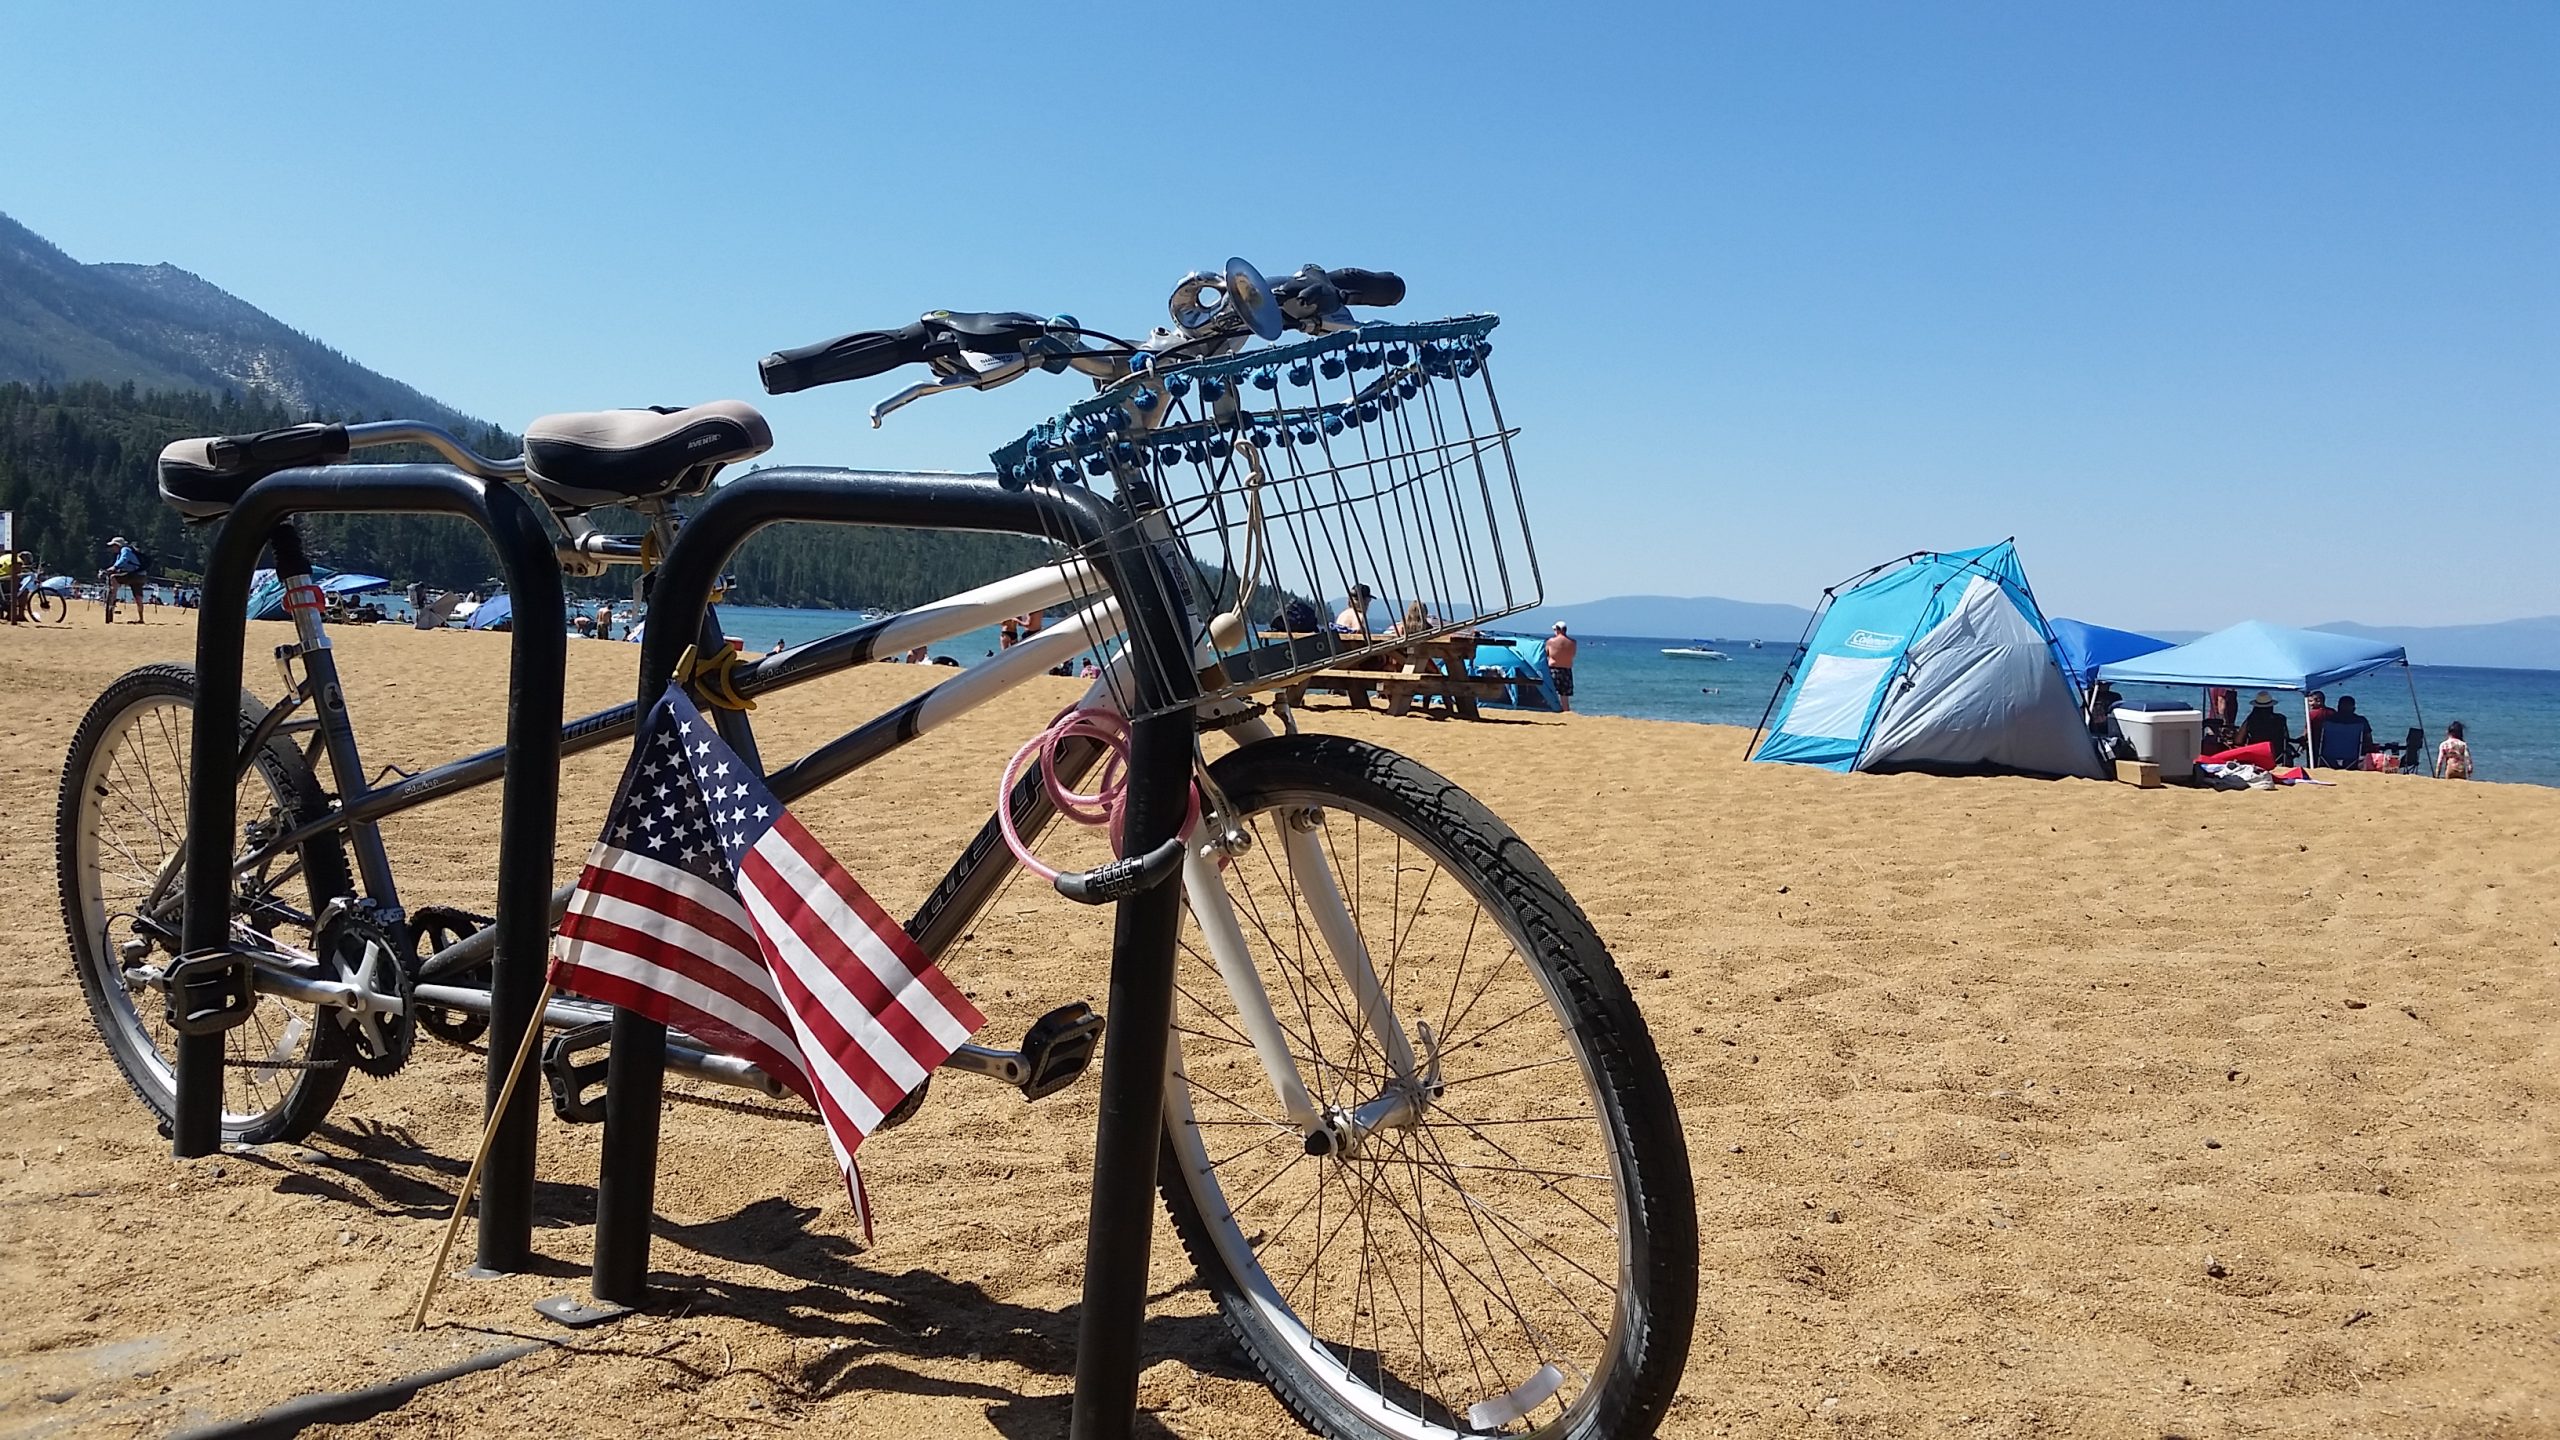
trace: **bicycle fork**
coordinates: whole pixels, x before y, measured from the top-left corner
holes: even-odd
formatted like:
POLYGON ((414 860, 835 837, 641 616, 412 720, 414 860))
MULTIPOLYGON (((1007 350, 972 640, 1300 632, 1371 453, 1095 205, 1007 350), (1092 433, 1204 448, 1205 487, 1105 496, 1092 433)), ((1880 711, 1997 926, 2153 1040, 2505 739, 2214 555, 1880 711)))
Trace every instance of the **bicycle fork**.
MULTIPOLYGON (((1280 828, 1289 874, 1314 921, 1316 936, 1357 1011, 1351 1019, 1376 1045, 1392 1076, 1379 1093, 1356 1106, 1322 1106, 1309 1094, 1219 870, 1247 841, 1226 815, 1208 815, 1209 833, 1188 848, 1182 876, 1188 902, 1213 964, 1237 1009, 1236 1023, 1250 1042, 1289 1124, 1303 1135, 1309 1155, 1355 1155, 1379 1129, 1409 1127, 1442 1088, 1436 1039, 1427 1022, 1416 1022, 1425 1054, 1419 1061, 1377 974, 1369 949, 1342 895, 1322 834, 1326 818, 1318 808, 1308 807, 1284 814, 1280 828)), ((1257 718, 1235 728, 1239 744, 1272 738, 1268 726, 1257 718)), ((1177 1046, 1172 1065, 1182 1065, 1177 1046)))

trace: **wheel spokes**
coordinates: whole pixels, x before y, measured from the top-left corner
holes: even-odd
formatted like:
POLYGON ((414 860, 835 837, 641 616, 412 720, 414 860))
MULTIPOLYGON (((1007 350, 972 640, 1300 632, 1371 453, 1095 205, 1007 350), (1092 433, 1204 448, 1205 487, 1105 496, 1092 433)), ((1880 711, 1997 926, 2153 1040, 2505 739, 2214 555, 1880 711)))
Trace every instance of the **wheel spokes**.
MULTIPOLYGON (((1519 1416, 1491 1405, 1486 1414, 1528 1426, 1569 1412, 1612 1353, 1623 1295, 1619 1175, 1589 1068, 1519 935, 1434 853, 1395 826, 1327 801, 1320 850, 1396 1022, 1411 1033, 1438 1011, 1440 1052, 1450 1072, 1441 1092, 1357 1142, 1355 1153, 1311 1157, 1274 1111, 1249 1035, 1202 948, 1185 940, 1176 1027, 1189 1100, 1173 1111, 1189 1131, 1187 1149, 1224 1195, 1224 1217, 1244 1239, 1240 1259, 1339 1368, 1343 1382, 1411 1418, 1414 1429, 1470 1428, 1469 1407, 1519 1394, 1519 1416)), ((1398 1080, 1302 909, 1304 892, 1279 835, 1288 813, 1277 804, 1243 820, 1255 844, 1222 872, 1243 939, 1272 996, 1287 1048, 1320 1112, 1341 1116, 1381 1099, 1398 1080)))

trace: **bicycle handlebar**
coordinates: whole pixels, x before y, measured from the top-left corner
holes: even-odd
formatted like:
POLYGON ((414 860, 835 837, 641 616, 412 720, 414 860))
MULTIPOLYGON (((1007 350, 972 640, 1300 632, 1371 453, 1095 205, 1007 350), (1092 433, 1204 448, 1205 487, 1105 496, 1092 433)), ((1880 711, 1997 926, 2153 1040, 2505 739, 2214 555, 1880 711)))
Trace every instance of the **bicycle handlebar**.
POLYGON ((1406 283, 1394 272, 1372 271, 1353 268, 1327 270, 1326 277, 1341 295, 1346 304, 1365 307, 1383 308, 1401 304, 1406 296, 1406 283))
MULTIPOLYGON (((1055 362, 1073 345, 1071 326, 1020 312, 936 312, 900 329, 850 332, 832 339, 767 355, 757 367, 765 392, 779 396, 846 380, 870 378, 910 364, 934 363, 953 383, 939 388, 969 388, 970 371, 1000 383, 1021 373, 1019 368, 970 363, 964 356, 1026 358, 1034 341, 1051 340, 1042 357, 1055 362)), ((1315 333, 1347 322, 1344 306, 1389 307, 1404 301, 1406 283, 1394 273, 1350 268, 1327 270, 1310 264, 1271 289, 1288 324, 1315 333)), ((1199 332, 1174 338, 1186 340, 1222 334, 1223 311, 1199 332)))
POLYGON ((892 331, 856 331, 814 344, 770 354, 758 363, 759 375, 767 394, 787 394, 835 382, 872 377, 906 365, 924 362, 927 337, 924 321, 892 331))

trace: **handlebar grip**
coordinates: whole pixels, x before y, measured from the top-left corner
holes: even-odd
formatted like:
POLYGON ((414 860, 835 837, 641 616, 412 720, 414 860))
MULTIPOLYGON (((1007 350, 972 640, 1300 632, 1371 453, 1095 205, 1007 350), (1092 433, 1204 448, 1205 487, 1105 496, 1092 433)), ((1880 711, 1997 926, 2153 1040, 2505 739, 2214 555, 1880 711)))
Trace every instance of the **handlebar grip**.
POLYGON ((769 355, 758 364, 759 374, 767 394, 782 395, 836 382, 866 378, 926 360, 927 327, 920 322, 892 331, 853 332, 827 341, 769 355))
POLYGON ((263 472, 288 468, 308 462, 344 460, 351 451, 346 425, 314 422, 244 435, 219 437, 209 442, 207 458, 217 470, 232 473, 251 470, 263 472))
POLYGON ((1391 307, 1401 303, 1406 297, 1406 285, 1401 277, 1391 272, 1376 272, 1353 268, 1327 270, 1326 276, 1347 304, 1368 307, 1391 307))

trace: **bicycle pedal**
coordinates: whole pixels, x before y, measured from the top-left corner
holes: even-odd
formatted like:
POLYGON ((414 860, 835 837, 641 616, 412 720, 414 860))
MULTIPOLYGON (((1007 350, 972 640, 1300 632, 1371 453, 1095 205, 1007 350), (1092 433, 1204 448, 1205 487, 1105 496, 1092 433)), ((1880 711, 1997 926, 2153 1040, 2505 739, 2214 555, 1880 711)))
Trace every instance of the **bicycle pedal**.
POLYGON ((566 1124, 601 1123, 607 1115, 602 1088, 609 1068, 609 1056, 581 1062, 578 1055, 602 1049, 610 1039, 610 1021, 600 1021, 568 1030, 546 1042, 541 1061, 555 1115, 566 1124))
POLYGON ((254 969, 248 955, 228 950, 215 950, 184 957, 171 964, 166 973, 165 1000, 167 1023, 182 1035, 215 1036, 246 1022, 259 1001, 253 986, 254 969))
POLYGON ((1040 1099, 1072 1084, 1088 1066, 1097 1050, 1105 1019, 1081 1001, 1060 1007, 1039 1018, 1027 1031, 1020 1048, 1027 1072, 1020 1086, 1027 1101, 1040 1099))

